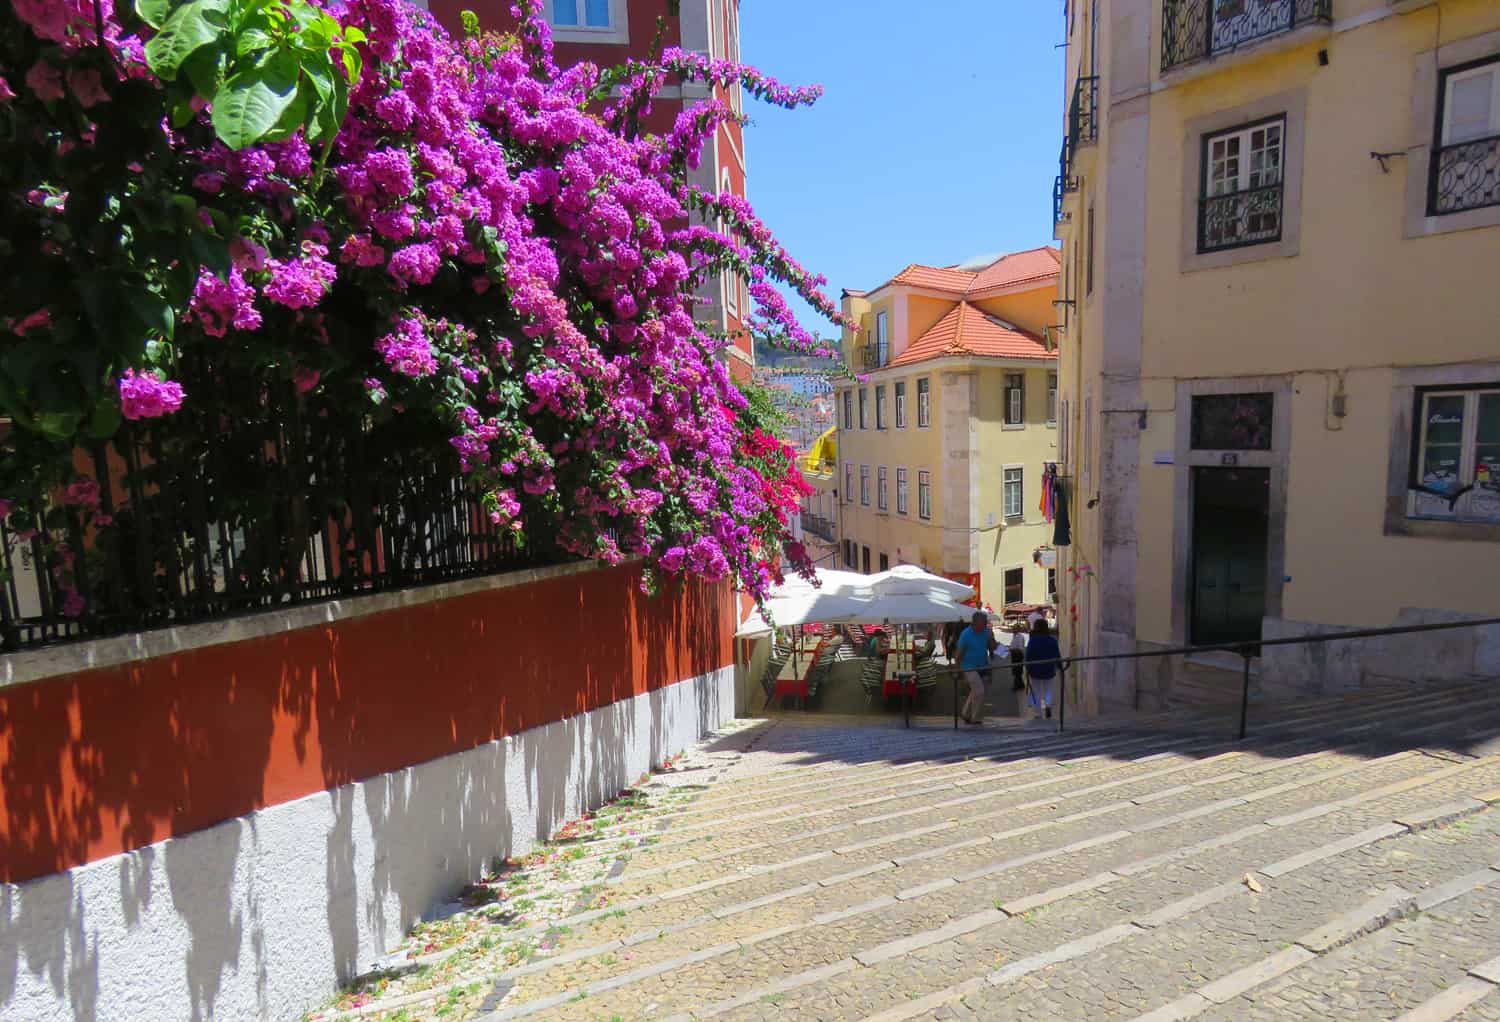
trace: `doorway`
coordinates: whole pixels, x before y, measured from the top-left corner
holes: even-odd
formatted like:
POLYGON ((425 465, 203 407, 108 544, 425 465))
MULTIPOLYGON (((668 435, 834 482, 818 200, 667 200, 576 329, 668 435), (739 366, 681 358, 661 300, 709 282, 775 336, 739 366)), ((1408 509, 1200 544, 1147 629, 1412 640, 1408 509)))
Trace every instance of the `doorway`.
POLYGON ((1266 610, 1269 524, 1270 469, 1196 467, 1192 469, 1192 534, 1190 640, 1193 645, 1216 644, 1260 639, 1266 610))

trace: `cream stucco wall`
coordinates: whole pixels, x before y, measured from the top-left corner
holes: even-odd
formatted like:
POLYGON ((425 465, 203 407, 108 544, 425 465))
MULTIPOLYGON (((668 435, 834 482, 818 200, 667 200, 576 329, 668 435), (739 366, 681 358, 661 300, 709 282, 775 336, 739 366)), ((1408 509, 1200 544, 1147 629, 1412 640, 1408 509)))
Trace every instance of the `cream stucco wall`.
MULTIPOLYGON (((1333 0, 1333 24, 1311 26, 1163 74, 1159 66, 1161 0, 1102 0, 1097 66, 1088 66, 1088 5, 1081 5, 1069 52, 1069 88, 1080 69, 1100 75, 1101 126, 1097 145, 1080 147, 1059 233, 1064 245, 1064 297, 1076 300, 1061 340, 1061 389, 1075 497, 1074 544, 1064 555, 1064 633, 1077 615, 1069 648, 1081 654, 1184 641, 1191 533, 1184 512, 1192 452, 1186 438, 1193 391, 1275 390, 1278 434, 1264 460, 1273 467, 1273 570, 1268 572, 1267 632, 1274 635, 1327 626, 1378 626, 1443 614, 1500 615, 1500 528, 1407 522, 1403 500, 1412 386, 1500 381, 1499 210, 1446 217, 1423 217, 1438 68, 1500 54, 1500 5, 1480 0, 1389 6, 1379 0, 1333 0), (1202 134, 1272 112, 1289 116, 1282 241, 1202 257, 1194 239, 1202 134), (1094 208, 1095 291, 1086 294, 1087 210, 1094 208), (1373 152, 1395 153, 1384 172, 1373 152)), ((1086 709, 1108 702, 1100 685, 1083 685, 1086 709)), ((1125 686, 1112 693, 1119 701, 1138 701, 1125 686)))

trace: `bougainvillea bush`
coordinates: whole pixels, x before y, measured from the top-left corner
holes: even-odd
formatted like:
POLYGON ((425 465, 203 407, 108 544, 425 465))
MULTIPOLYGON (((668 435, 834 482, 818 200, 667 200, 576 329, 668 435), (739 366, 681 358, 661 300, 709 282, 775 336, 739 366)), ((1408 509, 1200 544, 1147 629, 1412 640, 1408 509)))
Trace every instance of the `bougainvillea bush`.
MULTIPOLYGON (((699 191, 689 182, 703 147, 731 110, 713 98, 688 109, 665 136, 638 127, 661 88, 689 81, 744 90, 786 107, 811 102, 818 90, 786 88, 750 68, 672 49, 622 68, 555 67, 547 26, 526 3, 516 35, 451 37, 405 0, 136 0, 16 0, 0 13, 0 273, 0 406, 13 423, 0 442, 0 507, 13 534, 28 535, 62 510, 106 541, 120 509, 100 505, 98 487, 77 475, 78 450, 126 436, 182 463, 254 423, 253 438, 289 421, 351 423, 389 465, 454 457, 493 522, 517 534, 540 531, 572 555, 644 559, 651 570, 729 579, 760 596, 785 562, 809 571, 800 547, 785 543, 788 515, 804 491, 792 457, 727 376, 721 338, 694 321, 695 289, 726 271, 749 280, 755 332, 782 346, 821 353, 822 346, 797 324, 776 288, 787 285, 837 322, 821 281, 793 262, 740 197, 699 191)), ((235 472, 213 481, 214 518, 266 499, 268 468, 254 439, 235 472)), ((65 542, 51 547, 71 615, 86 611, 65 542)))

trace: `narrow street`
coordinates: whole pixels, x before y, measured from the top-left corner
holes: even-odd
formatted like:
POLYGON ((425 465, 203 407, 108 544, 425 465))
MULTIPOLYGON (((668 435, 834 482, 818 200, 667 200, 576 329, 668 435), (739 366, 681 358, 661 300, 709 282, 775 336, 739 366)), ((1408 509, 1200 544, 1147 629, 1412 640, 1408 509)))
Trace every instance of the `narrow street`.
POLYGON ((526 860, 466 893, 471 906, 418 929, 381 975, 309 1019, 662 1020, 1148 1019, 1378 1018, 1483 1019, 1500 1019, 1500 708, 1475 714, 1474 691, 1455 686, 1436 694, 1405 688, 1259 710, 1246 743, 1232 743, 1227 719, 1178 715, 1059 735, 1035 722, 956 732, 932 718, 912 730, 850 718, 747 720, 720 732, 526 860))

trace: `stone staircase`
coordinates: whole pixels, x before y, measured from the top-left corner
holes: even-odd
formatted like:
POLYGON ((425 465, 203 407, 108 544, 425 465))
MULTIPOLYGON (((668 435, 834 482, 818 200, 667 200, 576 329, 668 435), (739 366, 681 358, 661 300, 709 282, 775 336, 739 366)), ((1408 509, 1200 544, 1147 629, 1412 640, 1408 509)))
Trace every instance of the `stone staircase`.
POLYGON ((1500 699, 1483 686, 1365 693, 1264 711, 1243 743, 1224 739, 1224 720, 1210 715, 1097 723, 1061 736, 1039 721, 955 732, 933 720, 911 730, 815 717, 739 722, 533 855, 467 892, 471 906, 420 928, 380 970, 308 1020, 578 1020, 1043 1019, 1500 1019, 1500 721, 1500 699))

